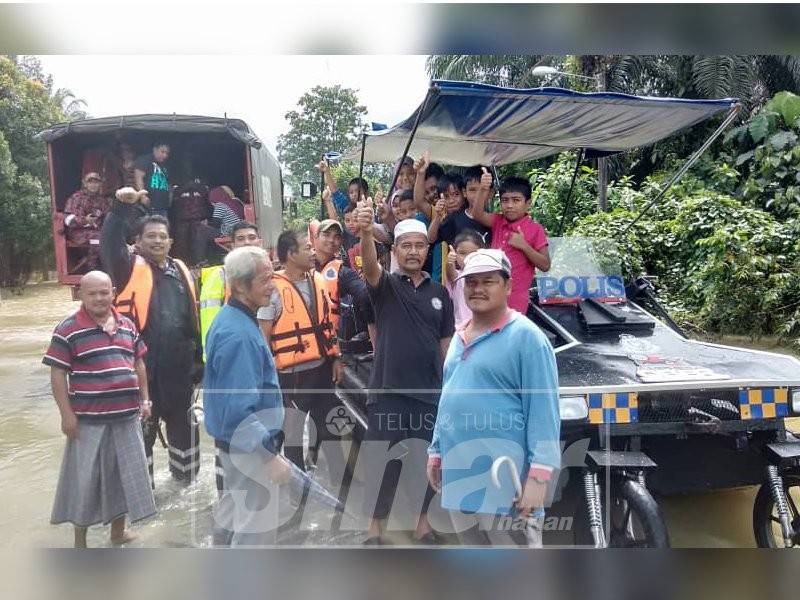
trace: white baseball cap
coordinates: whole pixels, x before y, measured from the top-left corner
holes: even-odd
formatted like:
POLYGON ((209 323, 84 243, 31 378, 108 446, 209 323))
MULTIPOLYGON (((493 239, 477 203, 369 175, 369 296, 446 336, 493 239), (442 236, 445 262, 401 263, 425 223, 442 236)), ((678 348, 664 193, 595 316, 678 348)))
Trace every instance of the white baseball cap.
POLYGON ((457 278, 457 280, 469 275, 499 271, 504 272, 509 278, 511 275, 511 264, 505 253, 501 250, 497 249, 480 249, 466 256, 464 263, 464 268, 457 278))
POLYGON ((404 235, 415 233, 424 235, 427 240, 427 228, 424 223, 414 218, 410 218, 401 221, 395 226, 394 233, 395 241, 399 240, 400 237, 404 235))

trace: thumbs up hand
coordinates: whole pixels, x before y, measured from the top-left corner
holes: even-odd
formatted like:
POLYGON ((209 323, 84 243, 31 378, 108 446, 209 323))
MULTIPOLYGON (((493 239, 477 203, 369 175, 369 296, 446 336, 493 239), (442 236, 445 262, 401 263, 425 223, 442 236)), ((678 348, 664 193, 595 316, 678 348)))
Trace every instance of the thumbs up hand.
POLYGON ((436 203, 434 208, 435 212, 436 218, 443 220, 447 215, 447 204, 445 199, 440 195, 440 196, 436 203))
POLYGON ((524 250, 528 245, 521 231, 521 227, 522 226, 518 225, 515 232, 510 237, 508 243, 512 247, 520 250, 524 250))
POLYGON ((362 236, 371 234, 374 221, 374 207, 372 198, 365 198, 362 194, 361 199, 357 204, 356 216, 359 233, 362 236))
POLYGON ((422 172, 426 171, 430 163, 430 153, 427 149, 422 155, 414 164, 414 168, 415 172, 422 172))
POLYGON ((457 268, 457 254, 455 250, 452 245, 448 245, 447 264, 454 268, 457 268))
POLYGON ((486 190, 491 190, 493 186, 493 179, 492 175, 486 167, 481 167, 482 171, 482 177, 481 175, 480 185, 481 189, 486 190))

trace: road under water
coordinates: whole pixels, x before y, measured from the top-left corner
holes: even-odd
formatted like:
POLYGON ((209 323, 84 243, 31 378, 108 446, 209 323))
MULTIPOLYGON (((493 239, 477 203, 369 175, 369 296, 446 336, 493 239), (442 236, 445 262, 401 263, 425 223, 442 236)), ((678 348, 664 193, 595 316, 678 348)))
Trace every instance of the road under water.
MULTIPOLYGON (((72 542, 71 526, 50 526, 49 519, 64 443, 58 411, 50 393, 49 369, 40 363, 55 325, 79 306, 71 298, 69 289, 54 283, 28 287, 23 296, 4 296, 0 306, 0 389, 3 401, 0 413, 0 481, 3 498, 0 514, 0 546, 20 548, 69 546, 72 542)), ((152 547, 210 546, 210 509, 215 498, 213 448, 207 435, 201 433, 202 463, 199 480, 189 487, 178 486, 168 475, 166 451, 156 448, 156 499, 159 515, 136 527, 139 538, 133 545, 152 547)), ((751 525, 754 488, 663 498, 662 505, 673 545, 680 547, 749 547, 754 545, 751 525)), ((313 535, 306 534, 298 538, 286 537, 285 542, 293 544, 356 545, 360 539, 356 533, 313 535)), ((88 532, 91 546, 107 546, 107 528, 95 527, 88 532)), ((314 530, 313 518, 308 529, 314 530)))

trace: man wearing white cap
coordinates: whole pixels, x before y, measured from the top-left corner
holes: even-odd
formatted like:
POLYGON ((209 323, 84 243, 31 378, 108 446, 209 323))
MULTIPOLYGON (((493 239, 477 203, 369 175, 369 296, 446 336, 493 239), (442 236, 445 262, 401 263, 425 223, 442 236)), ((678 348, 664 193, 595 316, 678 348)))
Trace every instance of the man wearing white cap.
POLYGON ((425 448, 430 441, 441 389, 442 362, 454 331, 453 305, 447 291, 422 270, 429 247, 425 224, 415 219, 405 219, 395 226, 393 252, 399 267, 398 273, 388 273, 379 264, 373 238, 374 210, 370 199, 359 203, 357 218, 360 232, 363 270, 375 311, 377 336, 368 403, 368 429, 366 439, 368 478, 365 499, 365 512, 372 518, 366 544, 387 543, 382 536, 386 520, 394 511, 392 505, 402 469, 404 487, 410 499, 406 504, 422 503, 414 507, 416 524, 415 538, 422 543, 436 543, 437 539, 427 519, 427 508, 434 495, 425 478, 425 448), (386 456, 387 442, 389 452, 401 456, 403 449, 407 450, 402 460, 381 461, 386 456), (376 451, 381 446, 385 452, 376 451))
POLYGON ((479 249, 467 257, 460 278, 464 278, 464 295, 473 317, 456 332, 445 359, 442 394, 428 460, 428 477, 432 486, 442 492, 442 507, 451 511, 456 531, 463 542, 471 544, 510 544, 541 545, 541 530, 547 486, 560 465, 560 422, 558 400, 558 379, 554 352, 542 331, 523 315, 507 306, 511 291, 511 264, 504 252, 497 249, 479 249), (522 484, 522 494, 518 495, 507 471, 502 473, 499 489, 492 484, 490 470, 493 462, 503 456, 511 458, 522 484))

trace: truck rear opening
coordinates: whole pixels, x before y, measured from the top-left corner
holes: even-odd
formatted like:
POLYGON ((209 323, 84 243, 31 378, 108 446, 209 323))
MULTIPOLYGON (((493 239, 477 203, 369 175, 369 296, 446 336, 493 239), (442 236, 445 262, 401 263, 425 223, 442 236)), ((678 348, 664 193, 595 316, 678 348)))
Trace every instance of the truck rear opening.
MULTIPOLYGON (((74 285, 87 270, 88 245, 73 242, 67 237, 64 223, 66 202, 73 193, 81 189, 83 174, 97 171, 104 179, 104 193, 113 197, 115 188, 125 183, 122 171, 123 155, 126 150, 135 157, 151 154, 154 142, 163 142, 170 146, 169 158, 165 163, 173 204, 176 200, 173 190, 198 179, 210 190, 225 185, 242 204, 245 220, 256 223, 269 249, 281 228, 282 181, 278 164, 244 122, 239 120, 175 115, 137 115, 95 119, 54 126, 38 135, 48 143, 49 170, 55 251, 59 282, 74 285)), ((224 246, 228 238, 212 231, 217 223, 210 219, 204 232, 210 239, 207 251, 194 252, 190 264, 213 264, 219 262, 224 251, 213 240, 224 246)), ((176 215, 170 211, 171 228, 174 238, 176 215)), ((208 218, 212 213, 212 206, 207 204, 208 218)))

